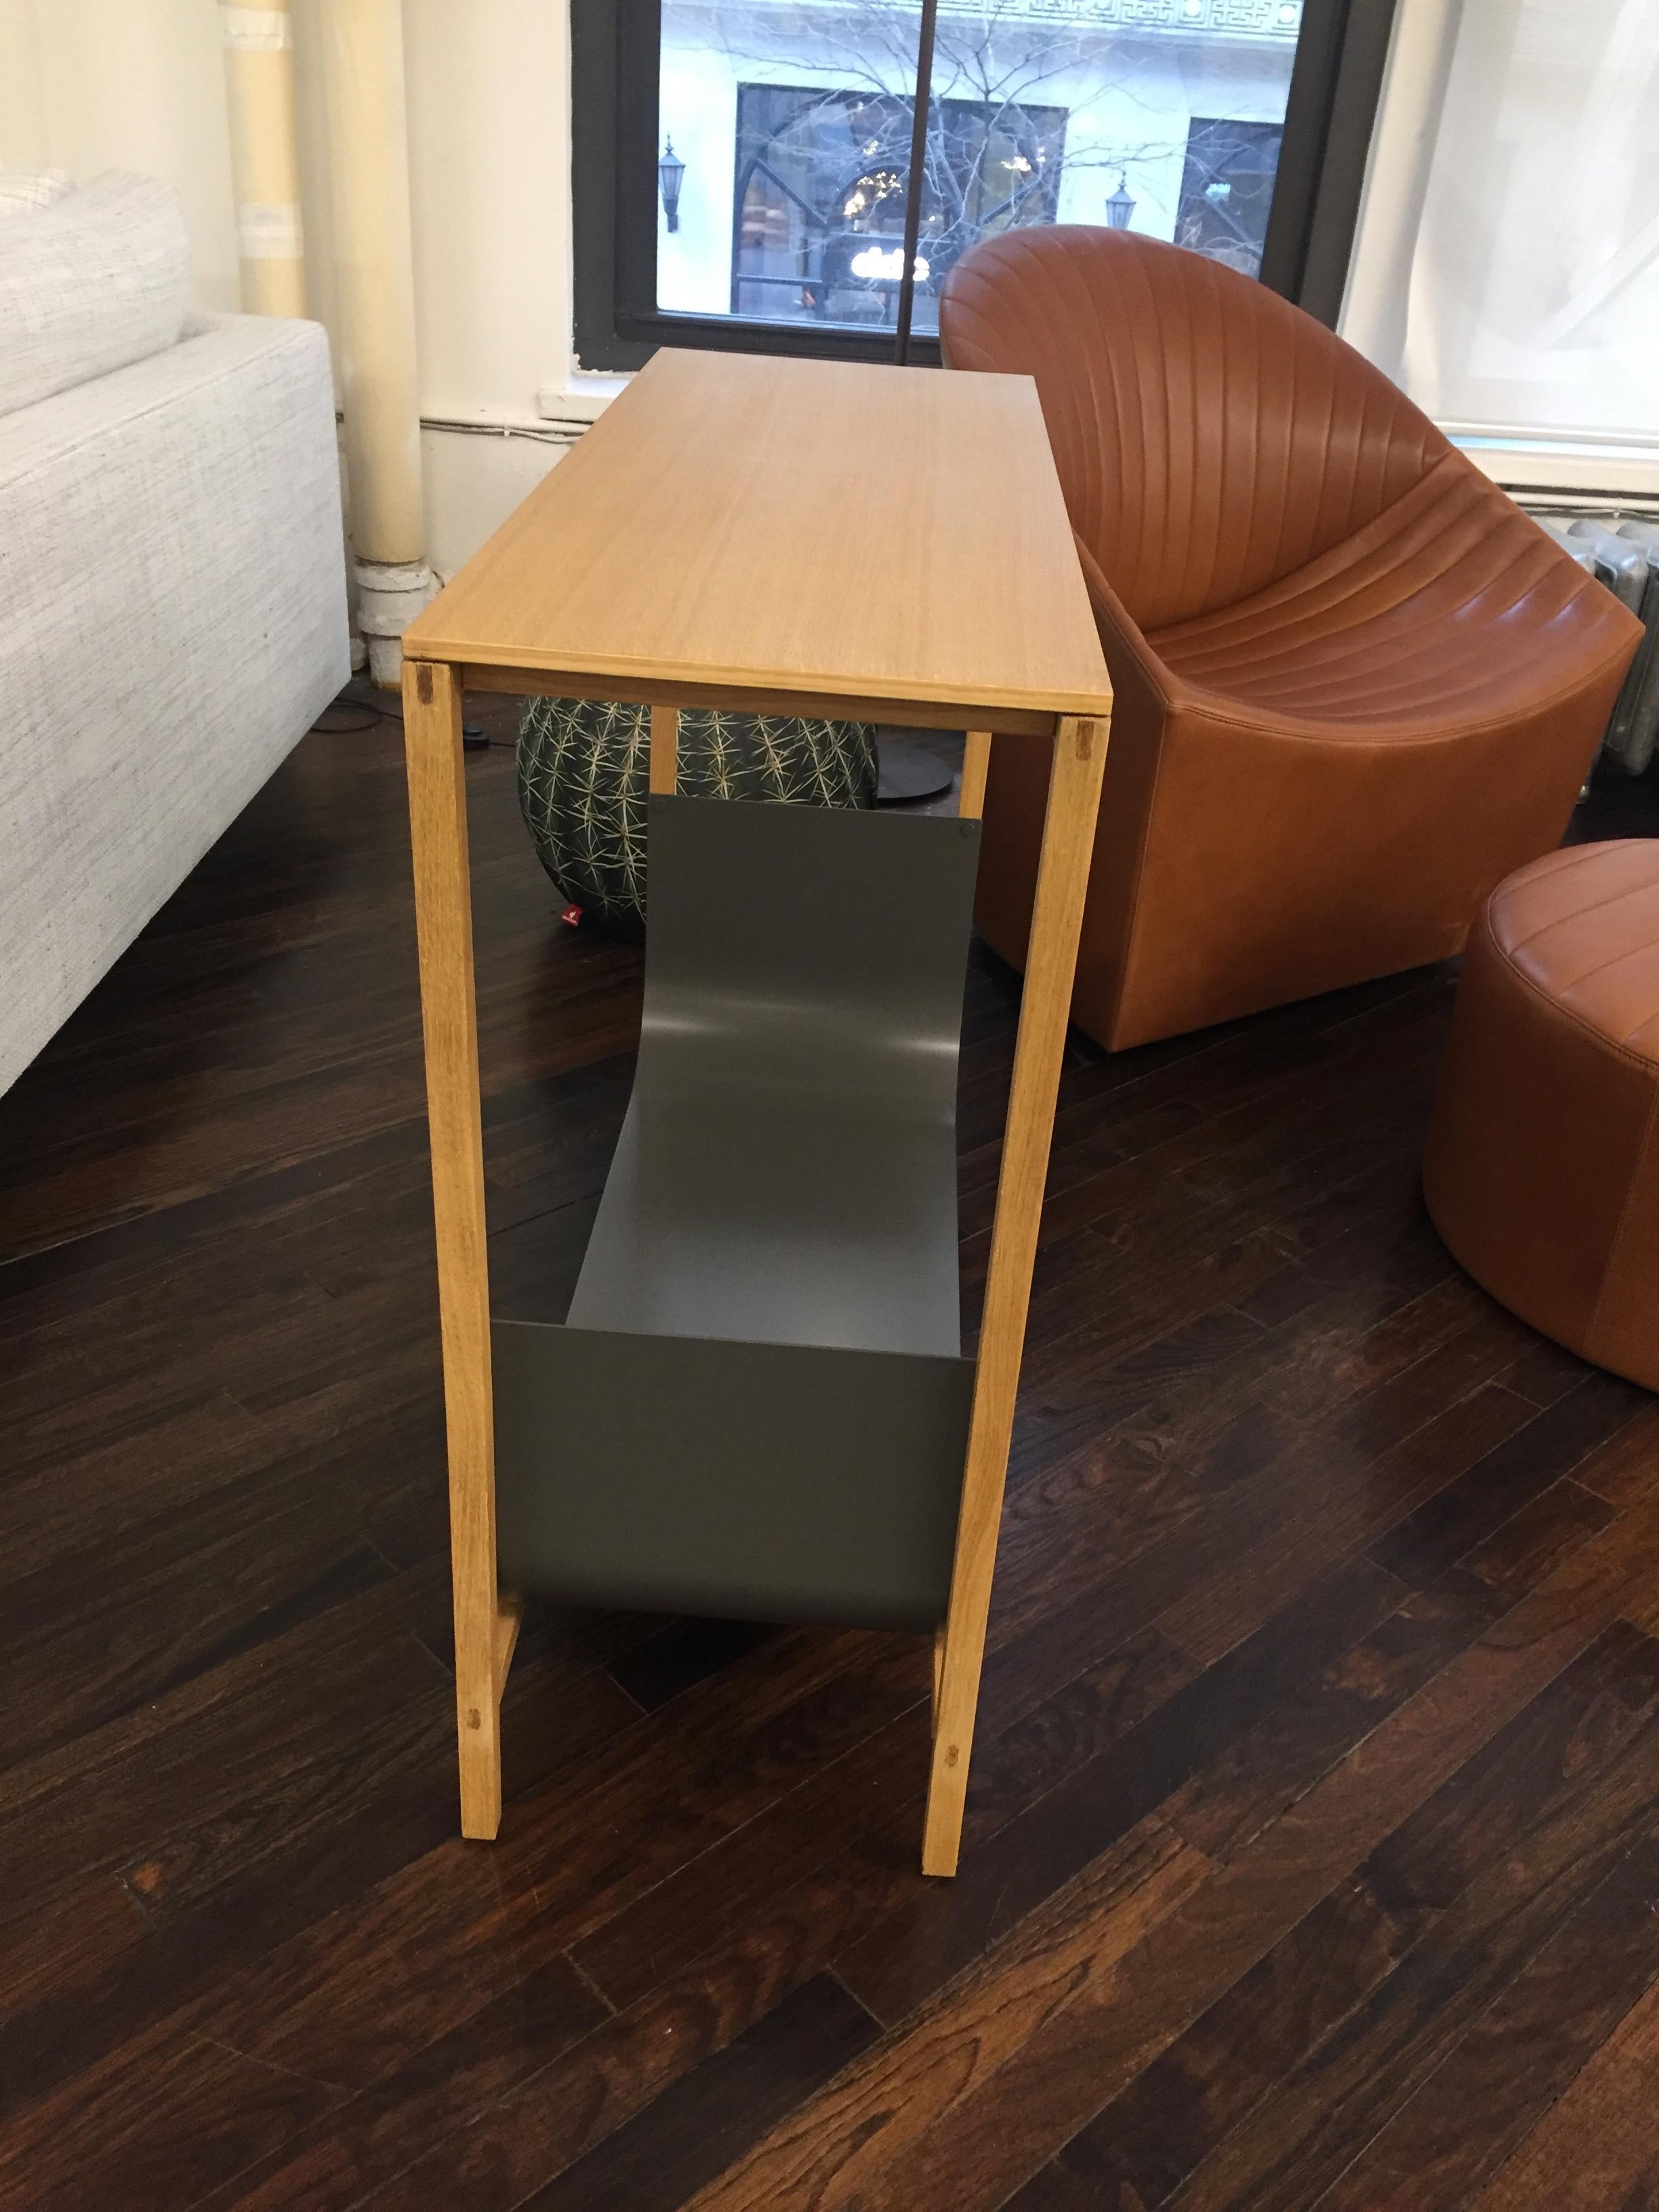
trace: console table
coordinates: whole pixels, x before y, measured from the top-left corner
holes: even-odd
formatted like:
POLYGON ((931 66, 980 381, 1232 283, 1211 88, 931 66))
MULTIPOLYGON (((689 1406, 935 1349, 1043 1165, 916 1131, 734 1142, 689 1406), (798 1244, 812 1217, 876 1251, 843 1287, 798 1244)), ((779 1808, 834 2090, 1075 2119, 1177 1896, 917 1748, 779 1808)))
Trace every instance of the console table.
POLYGON ((1044 1176, 1108 733, 1110 690, 1033 386, 1028 379, 664 349, 407 632, 404 684, 447 1425, 462 1832, 493 1838, 501 1814, 499 1708, 526 1591, 581 1601, 913 1630, 934 1635, 934 1729, 923 1870, 955 1872, 1044 1176), (464 688, 647 703, 651 707, 647 995, 634 1094, 565 1328, 490 1316, 460 708, 464 688), (976 1359, 959 1351, 954 1129, 957 1054, 980 809, 993 736, 1052 749, 1047 812, 976 1359), (694 800, 674 793, 678 709, 691 706, 961 729, 969 734, 957 819, 694 800))

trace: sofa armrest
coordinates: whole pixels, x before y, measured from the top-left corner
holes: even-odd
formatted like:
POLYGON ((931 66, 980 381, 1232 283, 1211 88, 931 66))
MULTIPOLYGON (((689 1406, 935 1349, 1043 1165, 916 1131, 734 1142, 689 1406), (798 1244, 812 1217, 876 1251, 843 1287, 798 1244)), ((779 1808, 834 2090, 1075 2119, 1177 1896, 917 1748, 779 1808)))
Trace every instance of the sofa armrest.
POLYGON ((326 341, 316 325, 231 317, 160 353, 0 418, 0 929, 15 986, 0 1006, 0 1090, 20 1070, 235 817, 349 674, 337 441, 326 341))

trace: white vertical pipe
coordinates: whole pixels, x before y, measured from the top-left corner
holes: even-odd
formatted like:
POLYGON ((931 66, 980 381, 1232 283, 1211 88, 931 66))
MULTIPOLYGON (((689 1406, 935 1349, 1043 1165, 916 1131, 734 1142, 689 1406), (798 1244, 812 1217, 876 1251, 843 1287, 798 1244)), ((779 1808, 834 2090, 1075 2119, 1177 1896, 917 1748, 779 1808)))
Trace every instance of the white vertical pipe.
POLYGON ((307 313, 290 0, 268 0, 268 4, 251 6, 220 0, 220 21, 223 46, 238 235, 241 304, 246 313, 302 319, 307 313))
POLYGON ((425 555, 401 0, 329 0, 318 12, 325 81, 337 303, 333 332, 342 385, 349 504, 362 629, 368 640, 371 674, 381 684, 399 680, 401 633, 437 588, 425 555))

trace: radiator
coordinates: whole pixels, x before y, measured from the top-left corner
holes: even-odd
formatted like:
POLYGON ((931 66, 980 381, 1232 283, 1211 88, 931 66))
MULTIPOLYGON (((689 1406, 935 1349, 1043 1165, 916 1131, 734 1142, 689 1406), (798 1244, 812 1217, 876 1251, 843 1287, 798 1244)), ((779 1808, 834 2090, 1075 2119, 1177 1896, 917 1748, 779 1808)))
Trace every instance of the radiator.
POLYGON ((1645 632, 1603 737, 1602 755, 1633 775, 1648 769, 1659 743, 1659 519, 1616 519, 1605 514, 1534 511, 1534 517, 1586 571, 1595 575, 1643 620, 1645 632))

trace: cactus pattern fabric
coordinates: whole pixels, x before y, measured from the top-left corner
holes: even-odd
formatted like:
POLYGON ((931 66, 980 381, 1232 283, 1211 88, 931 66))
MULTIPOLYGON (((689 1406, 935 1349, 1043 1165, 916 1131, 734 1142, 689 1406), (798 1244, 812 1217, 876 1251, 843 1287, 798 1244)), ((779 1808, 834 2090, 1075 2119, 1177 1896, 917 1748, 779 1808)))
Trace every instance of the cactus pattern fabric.
MULTIPOLYGON (((566 899, 617 933, 638 938, 643 932, 647 896, 646 829, 651 713, 646 706, 534 697, 526 703, 518 741, 518 787, 521 808, 541 863, 566 899)), ((687 708, 679 715, 677 787, 682 795, 846 808, 873 807, 878 777, 875 731, 867 724, 687 708)))

